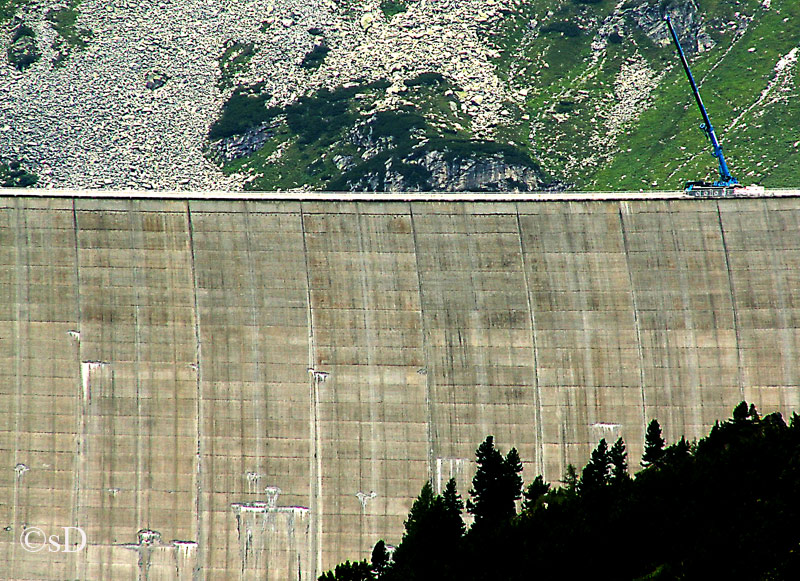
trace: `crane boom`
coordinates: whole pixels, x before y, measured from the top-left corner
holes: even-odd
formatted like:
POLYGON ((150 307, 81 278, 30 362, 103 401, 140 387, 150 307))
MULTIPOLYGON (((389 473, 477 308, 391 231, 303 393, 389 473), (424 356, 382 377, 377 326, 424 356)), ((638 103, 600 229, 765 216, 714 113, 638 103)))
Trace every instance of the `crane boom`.
MULTIPOLYGON (((714 129, 702 100, 700 94, 675 30, 673 26, 669 14, 665 18, 687 77, 691 86, 696 101, 701 113, 704 122, 701 126, 711 143, 713 150, 713 155, 718 159, 720 179, 712 184, 715 187, 732 187, 739 184, 738 180, 731 175, 724 156, 722 148, 718 140, 714 129)), ((691 189, 694 182, 687 185, 687 189, 691 189)))

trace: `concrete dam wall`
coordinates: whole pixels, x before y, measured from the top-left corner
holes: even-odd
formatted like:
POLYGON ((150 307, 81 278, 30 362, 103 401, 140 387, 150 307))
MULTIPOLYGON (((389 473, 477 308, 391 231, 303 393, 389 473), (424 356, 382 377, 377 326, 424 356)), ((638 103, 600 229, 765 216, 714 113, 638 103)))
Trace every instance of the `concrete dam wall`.
POLYGON ((567 464, 583 465, 599 439, 625 437, 632 467, 639 464, 646 422, 658 417, 669 441, 700 436, 744 398, 764 412, 800 410, 800 199, 661 200, 446 202, 223 201, 0 196, 0 579, 311 579, 340 560, 365 557, 377 539, 399 543, 404 517, 426 478, 438 489, 453 475, 465 497, 474 471, 474 448, 491 433, 502 450, 520 449, 526 483, 542 472, 548 481, 559 481, 567 464))

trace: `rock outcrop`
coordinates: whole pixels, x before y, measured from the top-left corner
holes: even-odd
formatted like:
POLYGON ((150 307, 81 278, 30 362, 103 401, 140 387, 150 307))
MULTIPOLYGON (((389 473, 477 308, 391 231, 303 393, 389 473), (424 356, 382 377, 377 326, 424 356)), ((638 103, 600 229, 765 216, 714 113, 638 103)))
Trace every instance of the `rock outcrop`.
POLYGON ((671 37, 664 19, 666 15, 670 16, 685 52, 691 54, 708 50, 714 46, 714 42, 706 30, 698 7, 695 0, 682 1, 674 0, 652 4, 648 2, 642 2, 631 10, 630 15, 634 23, 655 43, 666 46, 672 42, 671 37))
POLYGON ((540 171, 534 165, 511 161, 501 152, 490 154, 456 154, 446 149, 434 149, 410 155, 404 158, 388 157, 381 168, 352 172, 356 177, 344 180, 348 190, 355 191, 510 191, 516 192, 539 190, 545 188, 552 188, 554 184, 546 184, 540 171))

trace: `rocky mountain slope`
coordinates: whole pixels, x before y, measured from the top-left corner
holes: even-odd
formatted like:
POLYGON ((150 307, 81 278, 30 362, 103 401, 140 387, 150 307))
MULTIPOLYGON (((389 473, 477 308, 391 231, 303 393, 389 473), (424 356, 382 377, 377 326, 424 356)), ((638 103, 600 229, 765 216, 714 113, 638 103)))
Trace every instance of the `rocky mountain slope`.
POLYGON ((25 0, 0 0, 4 61, 0 71, 0 162, 18 162, 38 178, 37 186, 263 189, 480 190, 680 188, 684 180, 711 177, 716 166, 698 126, 699 118, 664 25, 663 15, 672 14, 736 177, 776 188, 800 183, 800 109, 797 85, 800 7, 794 0, 234 0, 167 0, 157 3, 25 0))

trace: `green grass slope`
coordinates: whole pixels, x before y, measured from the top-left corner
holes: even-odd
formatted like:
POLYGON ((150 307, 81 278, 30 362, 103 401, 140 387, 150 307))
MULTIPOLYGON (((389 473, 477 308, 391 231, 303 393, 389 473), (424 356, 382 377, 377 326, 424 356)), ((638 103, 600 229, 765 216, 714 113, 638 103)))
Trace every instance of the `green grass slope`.
MULTIPOLYGON (((661 44, 646 35, 636 18, 646 8, 659 17, 665 12, 685 11, 691 3, 681 0, 630 0, 626 3, 531 0, 517 12, 486 29, 487 39, 502 53, 496 62, 498 72, 514 88, 528 91, 524 117, 515 124, 517 141, 524 144, 545 169, 577 189, 623 190, 680 188, 686 180, 716 177, 716 164, 705 136, 699 129, 701 118, 672 44, 661 44), (620 82, 628 80, 630 91, 642 93, 637 100, 620 93, 620 82)), ((768 8, 761 0, 698 0, 695 21, 715 43, 708 50, 690 55, 690 63, 733 172, 744 183, 759 183, 769 187, 788 187, 800 184, 800 130, 797 68, 792 61, 800 42, 800 4, 791 0, 773 0, 768 8), (742 23, 749 21, 746 31, 741 35, 742 23)))
MULTIPOLYGON (((521 0, 481 27, 482 37, 494 54, 495 72, 517 98, 505 106, 512 115, 499 119, 493 140, 474 140, 468 116, 462 113, 460 89, 446 79, 439 83, 409 86, 400 103, 387 110, 378 103, 386 98, 387 84, 355 84, 303 97, 281 110, 270 108, 267 97, 248 102, 246 122, 239 121, 238 135, 270 124, 269 136, 258 149, 223 163, 225 173, 243 174, 249 189, 345 187, 347 181, 398 158, 440 146, 442 140, 456 141, 462 154, 496 148, 541 168, 548 179, 578 190, 680 189, 687 180, 716 178, 717 165, 705 135, 699 128, 701 118, 672 44, 667 37, 662 15, 672 14, 732 172, 743 183, 756 183, 773 188, 800 186, 800 106, 797 57, 800 48, 800 4, 794 0, 521 0), (382 127, 391 127, 379 156, 358 142, 359 126, 379 119, 382 127), (328 117, 298 119, 299 112, 313 104, 328 112, 328 117), (310 126, 316 127, 313 139, 307 136, 310 126)), ((220 121, 236 122, 231 111, 239 105, 236 91, 211 131, 211 139, 220 138, 220 121)))
MULTIPOLYGON (((423 73, 405 81, 398 106, 386 109, 380 105, 391 86, 389 82, 355 83, 331 90, 321 89, 284 107, 267 107, 269 96, 260 92, 260 87, 237 88, 226 103, 218 121, 212 125, 209 134, 211 140, 244 138, 266 128, 263 144, 253 151, 223 162, 223 172, 244 176, 246 189, 255 190, 307 188, 312 189, 347 190, 354 183, 363 183, 365 176, 375 176, 370 189, 385 190, 387 186, 383 177, 387 169, 401 176, 409 188, 427 190, 430 173, 417 161, 428 151, 442 152, 444 159, 501 156, 506 162, 534 168, 535 164, 525 151, 512 145, 474 139, 470 129, 470 118, 460 110, 459 89, 436 73, 423 73)), ((214 158, 215 150, 213 146, 208 153, 214 158)))
MULTIPOLYGON (((693 60, 691 64, 703 98, 724 148, 732 173, 744 183, 759 183, 767 187, 797 187, 800 183, 800 102, 797 85, 797 68, 787 72, 776 70, 779 61, 800 45, 800 4, 786 0, 772 3, 772 10, 756 9, 754 21, 743 36, 734 40, 725 35, 715 48, 693 60)), ((659 188, 678 189, 685 180, 716 177, 716 161, 710 154, 710 145, 699 127, 701 119, 683 72, 678 66, 673 66, 655 92, 653 103, 632 127, 626 138, 625 143, 606 166, 585 178, 585 185, 602 189, 637 189, 657 183, 659 188)))

